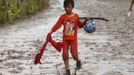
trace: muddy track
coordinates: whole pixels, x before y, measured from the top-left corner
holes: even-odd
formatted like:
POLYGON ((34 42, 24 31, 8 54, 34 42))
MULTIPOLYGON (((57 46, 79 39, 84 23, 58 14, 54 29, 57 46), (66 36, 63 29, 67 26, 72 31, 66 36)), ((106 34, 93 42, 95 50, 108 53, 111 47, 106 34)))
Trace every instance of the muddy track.
MULTIPOLYGON (((79 30, 78 39, 79 37, 78 45, 79 43, 79 52, 82 62, 82 67, 83 68, 78 71, 77 70, 77 75, 134 75, 134 46, 133 48, 134 42, 134 37, 133 39, 134 33, 134 13, 130 18, 126 17, 126 16, 129 5, 129 0, 77 0, 76 5, 74 11, 79 13, 81 17, 82 16, 105 17, 109 19, 110 20, 109 22, 97 21, 96 20, 97 28, 96 32, 89 34, 87 33, 82 29, 79 30)), ((50 0, 50 7, 46 10, 36 16, 34 16, 31 18, 24 21, 18 22, 9 26, 7 26, 0 28, 0 75, 64 75, 65 71, 65 70, 62 59, 62 54, 57 52, 54 49, 49 43, 46 50, 46 51, 43 56, 42 61, 43 65, 33 65, 33 60, 35 55, 38 50, 42 45, 47 34, 53 25, 54 25, 60 14, 64 12, 64 8, 63 10, 62 5, 63 0, 50 0)), ((70 57, 70 61, 71 71, 73 75, 75 71, 75 62, 71 56, 70 57)), ((54 39, 62 40, 61 39, 61 29, 54 33, 53 35, 54 39)))

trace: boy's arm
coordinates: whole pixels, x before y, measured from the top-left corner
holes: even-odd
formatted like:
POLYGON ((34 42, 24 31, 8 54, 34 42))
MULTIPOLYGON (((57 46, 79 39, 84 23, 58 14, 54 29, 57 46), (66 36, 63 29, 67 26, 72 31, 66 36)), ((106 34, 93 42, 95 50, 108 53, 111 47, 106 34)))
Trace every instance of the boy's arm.
POLYGON ((86 21, 87 20, 83 21, 80 21, 79 19, 78 23, 78 27, 81 28, 85 25, 86 21))
POLYGON ((84 20, 81 21, 79 15, 77 13, 78 21, 78 27, 81 28, 85 25, 86 21, 87 20, 82 21, 84 20))
POLYGON ((54 26, 52 28, 50 32, 50 34, 51 34, 57 30, 62 26, 63 22, 63 16, 60 16, 58 20, 54 26))
POLYGON ((80 15, 77 14, 78 20, 78 26, 79 28, 83 28, 83 27, 86 23, 91 17, 88 17, 84 18, 86 17, 82 18, 78 16, 80 15))

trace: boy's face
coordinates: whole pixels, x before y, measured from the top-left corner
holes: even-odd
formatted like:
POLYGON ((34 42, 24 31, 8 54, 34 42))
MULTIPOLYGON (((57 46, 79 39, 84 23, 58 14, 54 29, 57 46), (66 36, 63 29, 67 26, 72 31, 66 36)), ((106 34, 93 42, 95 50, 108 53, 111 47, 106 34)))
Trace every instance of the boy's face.
POLYGON ((66 14, 71 14, 72 13, 72 9, 73 9, 72 5, 68 5, 65 7, 64 8, 66 12, 66 14))

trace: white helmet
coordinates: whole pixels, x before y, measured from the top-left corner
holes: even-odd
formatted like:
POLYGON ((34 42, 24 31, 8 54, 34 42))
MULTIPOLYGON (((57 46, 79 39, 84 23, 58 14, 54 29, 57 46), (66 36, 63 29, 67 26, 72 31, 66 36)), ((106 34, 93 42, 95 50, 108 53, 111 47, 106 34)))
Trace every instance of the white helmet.
POLYGON ((84 26, 84 30, 88 33, 92 33, 96 30, 96 26, 94 21, 93 20, 89 20, 89 22, 88 20, 84 26))

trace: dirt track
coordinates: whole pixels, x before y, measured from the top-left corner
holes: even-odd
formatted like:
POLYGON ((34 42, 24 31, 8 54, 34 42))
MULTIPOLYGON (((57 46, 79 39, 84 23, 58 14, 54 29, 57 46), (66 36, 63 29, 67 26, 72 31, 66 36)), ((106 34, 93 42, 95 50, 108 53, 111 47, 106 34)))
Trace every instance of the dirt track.
MULTIPOLYGON (((96 21, 97 29, 95 33, 89 34, 87 33, 82 29, 79 30, 79 42, 78 40, 79 46, 79 52, 82 62, 82 69, 77 72, 77 75, 134 75, 134 37, 133 39, 134 33, 134 13, 130 18, 126 17, 127 11, 129 7, 129 0, 77 0, 76 4, 76 8, 73 10, 77 12, 82 16, 105 17, 109 19, 110 21, 106 23, 107 22, 100 21, 96 21)), ((57 0, 59 1, 51 0, 50 1, 50 7, 46 10, 40 14, 24 21, 18 22, 13 25, 0 28, 0 75, 63 75, 65 70, 61 56, 61 53, 56 52, 53 47, 49 44, 45 53, 42 59, 42 65, 33 65, 33 60, 36 53, 42 44, 44 40, 44 39, 51 28, 55 23, 59 15, 64 12, 62 5, 63 0, 57 0)), ((74 73, 75 63, 71 56, 70 57, 70 64, 72 73, 74 73)), ((57 36, 57 35, 61 35, 61 31, 60 30, 53 34, 53 35, 55 39, 57 39, 61 40, 61 36, 57 36)))

